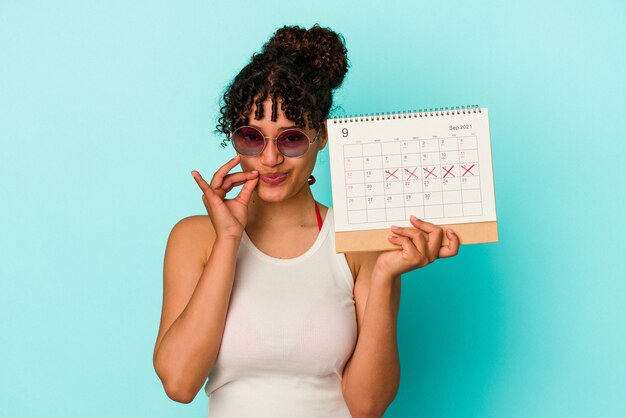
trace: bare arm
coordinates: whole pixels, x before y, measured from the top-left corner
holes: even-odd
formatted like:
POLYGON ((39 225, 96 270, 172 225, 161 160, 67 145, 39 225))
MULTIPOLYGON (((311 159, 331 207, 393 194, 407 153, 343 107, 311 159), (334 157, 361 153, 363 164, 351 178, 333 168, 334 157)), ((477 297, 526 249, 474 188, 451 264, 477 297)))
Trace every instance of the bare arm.
POLYGON ((215 362, 221 343, 233 283, 236 255, 239 242, 234 239, 216 239, 213 245, 208 260, 200 272, 197 254, 195 260, 188 250, 197 234, 188 230, 194 226, 189 222, 178 224, 172 231, 166 251, 164 266, 164 300, 160 334, 155 346, 153 361, 154 367, 169 397, 179 402, 188 403, 192 401, 206 380, 215 362))
POLYGON ((359 336, 353 355, 344 370, 342 383, 344 399, 354 417, 382 417, 385 410, 396 396, 399 386, 400 370, 396 330, 396 322, 399 309, 400 295, 400 277, 386 277, 383 272, 374 269, 377 253, 363 253, 358 256, 360 266, 355 283, 354 294, 356 305, 359 336))
POLYGON ((203 192, 202 198, 208 213, 212 228, 202 228, 199 223, 187 218, 175 225, 168 240, 164 264, 164 291, 161 323, 153 355, 153 365, 169 397, 174 400, 185 403, 191 402, 204 383, 215 363, 220 347, 233 284, 237 252, 247 220, 247 208, 252 192, 258 181, 258 172, 242 172, 226 175, 238 163, 240 157, 236 156, 220 168, 215 174, 209 185, 198 172, 193 171, 192 175, 203 192), (244 184, 237 198, 225 199, 226 195, 232 188, 244 184), (202 250, 210 246, 208 260, 204 263, 202 250))
POLYGON ((358 268, 354 291, 359 329, 358 341, 352 357, 345 368, 342 382, 344 397, 354 417, 382 417, 387 407, 393 400, 398 390, 400 373, 396 331, 396 320, 399 308, 401 274, 425 266, 439 258, 456 256, 460 244, 458 236, 450 229, 446 231, 449 238, 449 246, 441 246, 443 237, 443 229, 430 223, 411 217, 412 227, 404 228, 392 227, 391 231, 394 235, 388 238, 391 243, 398 245, 399 250, 385 251, 376 257, 376 253, 365 253, 356 257, 358 268))

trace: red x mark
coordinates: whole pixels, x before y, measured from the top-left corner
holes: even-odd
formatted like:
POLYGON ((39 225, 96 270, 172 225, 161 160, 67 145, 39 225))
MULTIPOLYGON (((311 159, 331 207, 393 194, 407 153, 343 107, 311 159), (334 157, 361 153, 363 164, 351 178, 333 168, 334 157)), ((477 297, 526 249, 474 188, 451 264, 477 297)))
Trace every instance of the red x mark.
POLYGON ((456 176, 452 173, 451 172, 452 168, 454 168, 454 165, 452 166, 447 170, 446 170, 445 166, 443 167, 446 172, 445 173, 443 176, 444 178, 449 174, 453 177, 454 177, 456 176))
POLYGON ((393 173, 388 170, 385 170, 385 173, 389 175, 386 178, 387 181, 390 177, 394 176, 393 177, 397 179, 399 177, 395 176, 395 173, 399 170, 397 169, 393 171, 393 173))
POLYGON ((419 178, 415 175, 415 171, 418 169, 416 168, 412 171, 409 170, 405 168, 404 170, 409 174, 407 180, 410 180, 411 177, 415 177, 417 179, 419 178))
POLYGON ((474 175, 471 171, 471 170, 475 165, 476 164, 471 164, 473 165, 468 168, 467 169, 464 165, 460 166, 465 170, 462 176, 465 176, 465 174, 469 173, 473 176, 474 175))
POLYGON ((430 171, 426 168, 424 168, 422 169, 428 173, 425 178, 427 178, 431 175, 432 175, 436 178, 437 177, 434 173, 434 171, 436 167, 432 167, 434 168, 430 171))

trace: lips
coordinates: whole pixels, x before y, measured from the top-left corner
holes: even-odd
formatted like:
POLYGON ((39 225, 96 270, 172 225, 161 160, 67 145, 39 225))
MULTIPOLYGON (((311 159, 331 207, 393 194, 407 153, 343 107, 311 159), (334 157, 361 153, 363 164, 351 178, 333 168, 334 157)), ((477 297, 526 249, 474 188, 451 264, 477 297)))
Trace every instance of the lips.
POLYGON ((261 175, 260 180, 267 184, 274 185, 276 185, 282 183, 287 178, 287 174, 285 173, 269 173, 267 174, 261 175))

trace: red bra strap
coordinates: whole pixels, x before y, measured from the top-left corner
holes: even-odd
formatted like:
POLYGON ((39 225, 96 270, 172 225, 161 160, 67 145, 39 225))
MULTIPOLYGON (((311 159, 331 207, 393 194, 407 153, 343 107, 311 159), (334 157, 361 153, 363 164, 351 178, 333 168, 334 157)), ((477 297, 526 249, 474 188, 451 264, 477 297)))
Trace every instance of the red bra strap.
POLYGON ((321 231, 323 223, 321 216, 320 211, 318 207, 317 202, 315 202, 315 208, 317 220, 319 230, 321 231))

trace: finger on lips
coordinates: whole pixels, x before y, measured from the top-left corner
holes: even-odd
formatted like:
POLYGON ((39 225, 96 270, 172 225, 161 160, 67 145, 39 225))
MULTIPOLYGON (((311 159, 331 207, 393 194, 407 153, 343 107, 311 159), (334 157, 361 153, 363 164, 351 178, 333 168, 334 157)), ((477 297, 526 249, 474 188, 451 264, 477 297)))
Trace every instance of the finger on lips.
POLYGON ((259 179, 258 176, 248 181, 247 181, 241 190, 236 198, 236 199, 240 199, 243 203, 247 205, 249 201, 253 191, 259 179))
POLYGON ((225 177, 223 182, 221 186, 224 190, 229 191, 233 188, 245 183, 247 181, 255 178, 259 174, 255 169, 254 171, 234 173, 225 177))

